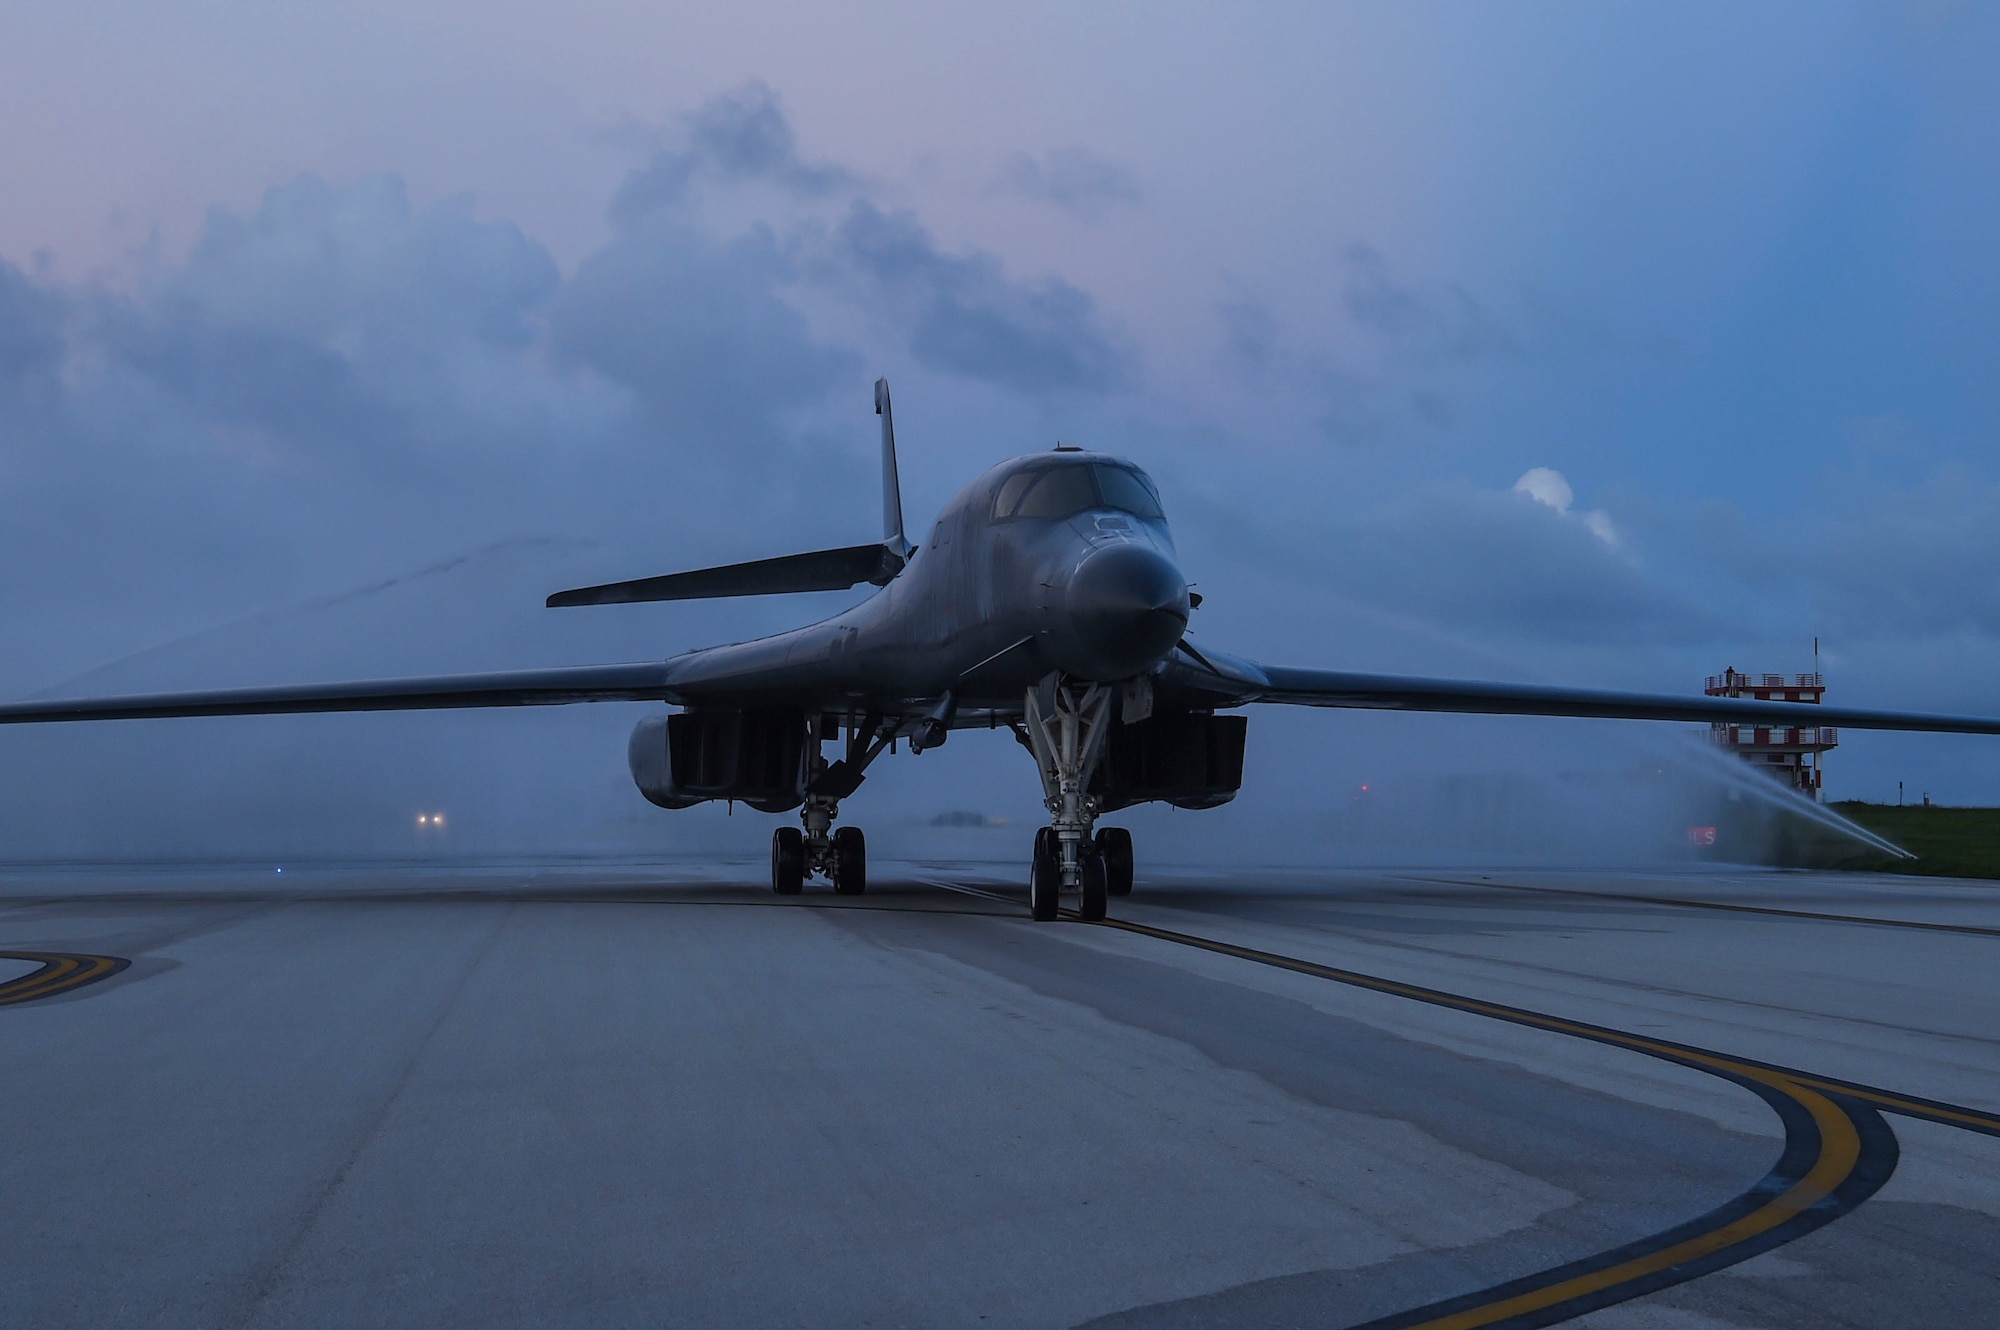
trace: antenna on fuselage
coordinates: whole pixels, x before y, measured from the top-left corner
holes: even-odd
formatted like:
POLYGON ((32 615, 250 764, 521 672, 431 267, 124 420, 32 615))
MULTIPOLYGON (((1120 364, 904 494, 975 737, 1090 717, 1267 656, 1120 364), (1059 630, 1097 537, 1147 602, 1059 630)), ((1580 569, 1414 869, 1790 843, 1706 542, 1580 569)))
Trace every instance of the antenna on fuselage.
POLYGON ((886 378, 879 378, 875 385, 875 409, 881 420, 884 545, 894 550, 897 555, 906 558, 911 552, 904 529, 889 384, 886 378))

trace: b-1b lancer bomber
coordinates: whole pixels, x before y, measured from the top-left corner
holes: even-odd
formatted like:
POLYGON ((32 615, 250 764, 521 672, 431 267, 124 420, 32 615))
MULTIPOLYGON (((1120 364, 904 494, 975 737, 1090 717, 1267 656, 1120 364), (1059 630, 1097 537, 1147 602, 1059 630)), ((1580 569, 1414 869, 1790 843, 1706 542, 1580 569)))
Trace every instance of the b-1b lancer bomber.
POLYGON ((815 875, 847 894, 865 890, 867 853, 860 829, 833 824, 875 760, 900 741, 916 752, 942 744, 954 729, 1007 727, 1032 755, 1050 821, 1035 833, 1028 878, 1033 918, 1054 920, 1063 894, 1077 895, 1082 919, 1103 919, 1109 897, 1131 892, 1134 872, 1130 832, 1096 825, 1101 814, 1152 800, 1199 810, 1231 801, 1242 784, 1247 719, 1229 712, 1253 704, 1715 722, 1805 724, 2000 735, 2000 720, 1736 699, 1634 693, 1265 666, 1187 639, 1190 612, 1200 603, 1179 566, 1158 489, 1131 461, 1071 447, 1013 458, 976 477, 944 509, 923 546, 911 546, 904 533, 888 383, 878 380, 884 533, 881 542, 565 591, 548 598, 551 607, 877 588, 866 600, 828 619, 767 638, 688 651, 664 661, 329 684, 29 702, 0 706, 0 723, 567 704, 600 701, 665 702, 676 710, 642 719, 629 740, 630 772, 646 799, 669 810, 725 799, 776 815, 799 810, 801 826, 782 825, 772 836, 772 889, 794 895, 815 875))

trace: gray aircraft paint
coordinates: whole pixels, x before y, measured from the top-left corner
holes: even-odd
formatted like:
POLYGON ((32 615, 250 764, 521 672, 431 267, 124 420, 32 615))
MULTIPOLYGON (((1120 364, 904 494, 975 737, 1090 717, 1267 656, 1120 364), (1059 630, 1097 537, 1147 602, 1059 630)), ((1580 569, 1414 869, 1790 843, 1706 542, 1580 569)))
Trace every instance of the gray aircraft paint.
POLYGON ((618 700, 697 706, 716 703, 875 713, 911 729, 930 715, 948 692, 958 696, 953 726, 989 725, 1023 716, 1028 691, 1053 673, 1089 683, 1149 679, 1159 708, 1204 711, 1265 703, 1375 709, 1718 722, 1836 725, 1864 729, 2000 734, 2000 719, 1263 666, 1183 637, 1191 603, 1166 521, 1095 503, 1057 517, 1004 516, 995 510, 1002 486, 1022 473, 1106 467, 1142 474, 1122 459, 1080 450, 1030 454, 997 465, 967 485, 942 511, 926 543, 905 559, 888 413, 884 410, 884 553, 899 566, 874 595, 836 616, 773 636, 694 650, 657 662, 178 693, 44 700, 0 705, 0 723, 545 705, 618 700))

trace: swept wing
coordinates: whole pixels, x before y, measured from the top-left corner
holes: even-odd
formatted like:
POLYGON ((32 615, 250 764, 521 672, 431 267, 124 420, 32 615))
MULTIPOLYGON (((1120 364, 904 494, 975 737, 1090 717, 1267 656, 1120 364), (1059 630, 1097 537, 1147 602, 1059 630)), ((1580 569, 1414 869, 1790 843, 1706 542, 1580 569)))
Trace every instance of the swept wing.
POLYGON ((216 716, 556 705, 600 701, 660 701, 668 697, 666 664, 650 662, 489 673, 75 699, 47 699, 0 705, 0 724, 216 716))
MULTIPOLYGON (((1807 704, 1268 666, 1215 650, 1182 645, 1155 682, 1169 704, 1227 708, 1263 703, 1335 708, 1749 724, 1817 725, 1862 729, 2000 735, 2000 719, 1807 704)), ((332 683, 0 703, 0 724, 245 715, 536 706, 606 701, 678 701, 671 679, 701 657, 726 655, 725 648, 690 653, 671 662, 650 662, 332 683)), ((733 670, 703 672, 697 691, 711 692, 731 684, 733 670)), ((741 690, 754 695, 768 670, 745 665, 741 690)), ((796 681, 785 679, 782 691, 797 692, 796 681)))
POLYGON ((1184 644, 1164 669, 1161 682, 1168 689, 1209 705, 1229 706, 1268 703, 1336 708, 1750 724, 1814 725, 1866 729, 2000 735, 2000 719, 1840 707, 1817 704, 1622 691, 1271 666, 1184 644))

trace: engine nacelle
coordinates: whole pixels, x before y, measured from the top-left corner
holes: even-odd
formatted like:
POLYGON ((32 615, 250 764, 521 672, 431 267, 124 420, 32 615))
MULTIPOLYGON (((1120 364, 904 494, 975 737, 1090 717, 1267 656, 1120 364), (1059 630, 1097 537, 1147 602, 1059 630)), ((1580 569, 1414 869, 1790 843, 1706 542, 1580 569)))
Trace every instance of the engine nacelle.
POLYGON ((707 708, 646 718, 635 728, 628 746, 628 761, 636 785, 647 800, 661 807, 680 810, 708 800, 738 800, 761 812, 781 813, 800 806, 805 795, 807 722, 803 712, 707 708))
POLYGON ((1147 801, 1163 801, 1185 809, 1215 808, 1232 800, 1241 787, 1248 720, 1240 716, 1162 713, 1131 724, 1112 723, 1103 754, 1089 785, 1106 812, 1147 801))

